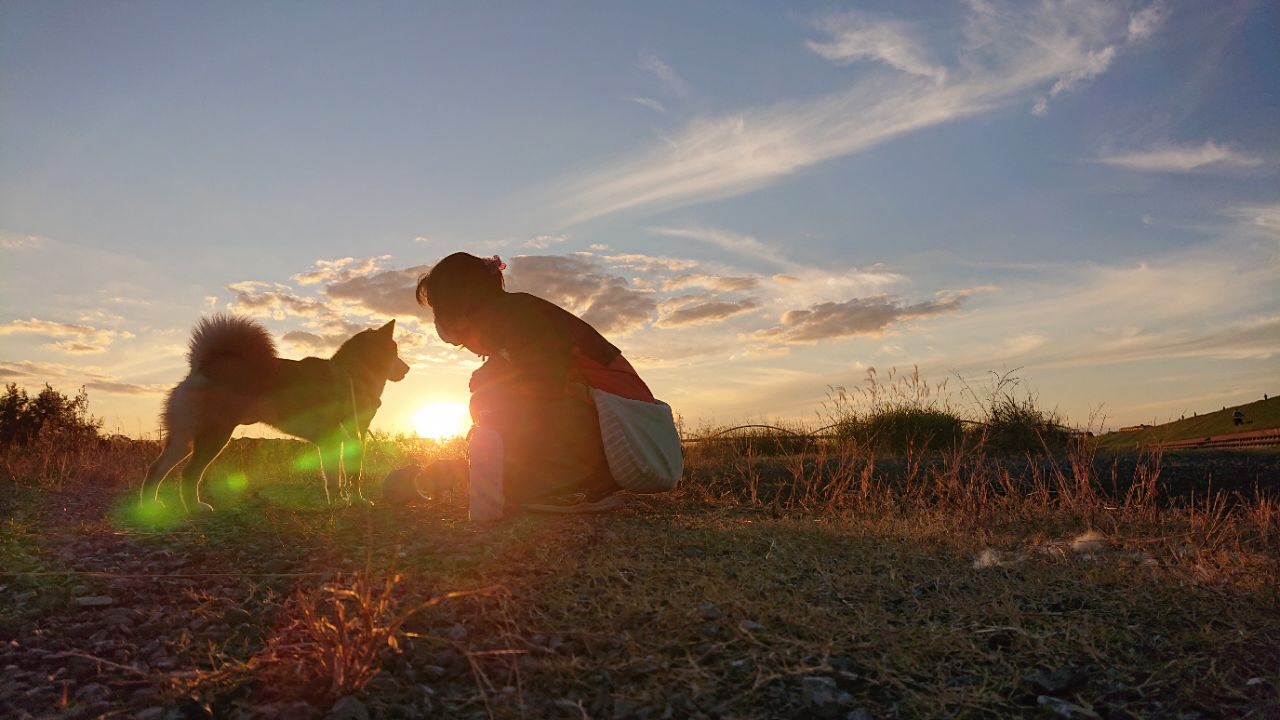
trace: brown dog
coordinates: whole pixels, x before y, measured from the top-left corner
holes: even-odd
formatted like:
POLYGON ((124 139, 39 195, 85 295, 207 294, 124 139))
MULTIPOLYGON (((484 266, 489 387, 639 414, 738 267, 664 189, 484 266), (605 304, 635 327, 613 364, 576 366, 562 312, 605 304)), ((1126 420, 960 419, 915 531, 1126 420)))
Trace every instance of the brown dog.
POLYGON ((364 436, 377 410, 386 381, 401 381, 410 368, 398 356, 393 320, 375 330, 365 330, 350 338, 328 359, 310 357, 299 360, 278 358, 270 335, 260 324, 244 318, 216 315, 199 321, 189 344, 190 373, 169 393, 163 415, 166 442, 160 455, 149 467, 141 490, 142 502, 156 502, 159 486, 172 469, 186 457, 191 459, 182 472, 181 499, 188 513, 213 510, 199 498, 199 486, 206 467, 221 453, 236 426, 261 422, 317 445, 327 498, 332 504, 342 491, 353 503, 368 504, 362 494, 360 472, 349 490, 344 465, 361 466, 364 436))

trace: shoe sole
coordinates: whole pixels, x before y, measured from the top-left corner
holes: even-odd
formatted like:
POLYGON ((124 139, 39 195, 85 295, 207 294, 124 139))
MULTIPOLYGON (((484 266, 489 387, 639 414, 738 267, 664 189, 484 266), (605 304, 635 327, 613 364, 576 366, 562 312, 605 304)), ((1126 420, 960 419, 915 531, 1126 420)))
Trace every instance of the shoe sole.
POLYGON ((527 504, 523 507, 530 512, 553 514, 590 514, 610 511, 622 507, 623 499, 617 495, 612 495, 595 502, 583 502, 572 505, 527 504))

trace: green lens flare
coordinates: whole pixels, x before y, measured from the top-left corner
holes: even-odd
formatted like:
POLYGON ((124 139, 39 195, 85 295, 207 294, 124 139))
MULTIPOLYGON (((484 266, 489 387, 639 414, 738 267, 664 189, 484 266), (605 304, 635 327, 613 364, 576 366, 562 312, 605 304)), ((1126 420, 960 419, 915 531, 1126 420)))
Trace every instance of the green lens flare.
POLYGON ((141 527, 153 529, 169 529, 182 523, 185 515, 180 507, 170 507, 158 501, 152 500, 139 502, 135 493, 126 493, 118 501, 112 514, 113 524, 119 527, 141 527))

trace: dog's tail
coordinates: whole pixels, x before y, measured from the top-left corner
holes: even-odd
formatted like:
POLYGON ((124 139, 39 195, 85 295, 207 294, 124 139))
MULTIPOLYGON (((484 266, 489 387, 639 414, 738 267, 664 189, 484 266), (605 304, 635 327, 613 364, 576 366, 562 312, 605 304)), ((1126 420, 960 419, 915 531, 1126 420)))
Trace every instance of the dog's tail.
POLYGON ((192 371, 216 381, 230 381, 242 385, 252 385, 272 375, 277 357, 275 345, 266 329, 256 322, 245 318, 221 314, 203 318, 197 323, 189 344, 188 360, 192 371))

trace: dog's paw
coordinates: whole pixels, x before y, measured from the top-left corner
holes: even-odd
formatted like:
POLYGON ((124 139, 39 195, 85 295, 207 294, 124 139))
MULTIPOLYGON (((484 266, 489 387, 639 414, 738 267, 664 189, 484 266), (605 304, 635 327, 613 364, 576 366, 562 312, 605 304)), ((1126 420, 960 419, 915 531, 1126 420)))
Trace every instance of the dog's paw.
POLYGON ((144 511, 162 511, 167 510, 167 504, 158 498, 141 498, 137 504, 137 508, 144 511))

